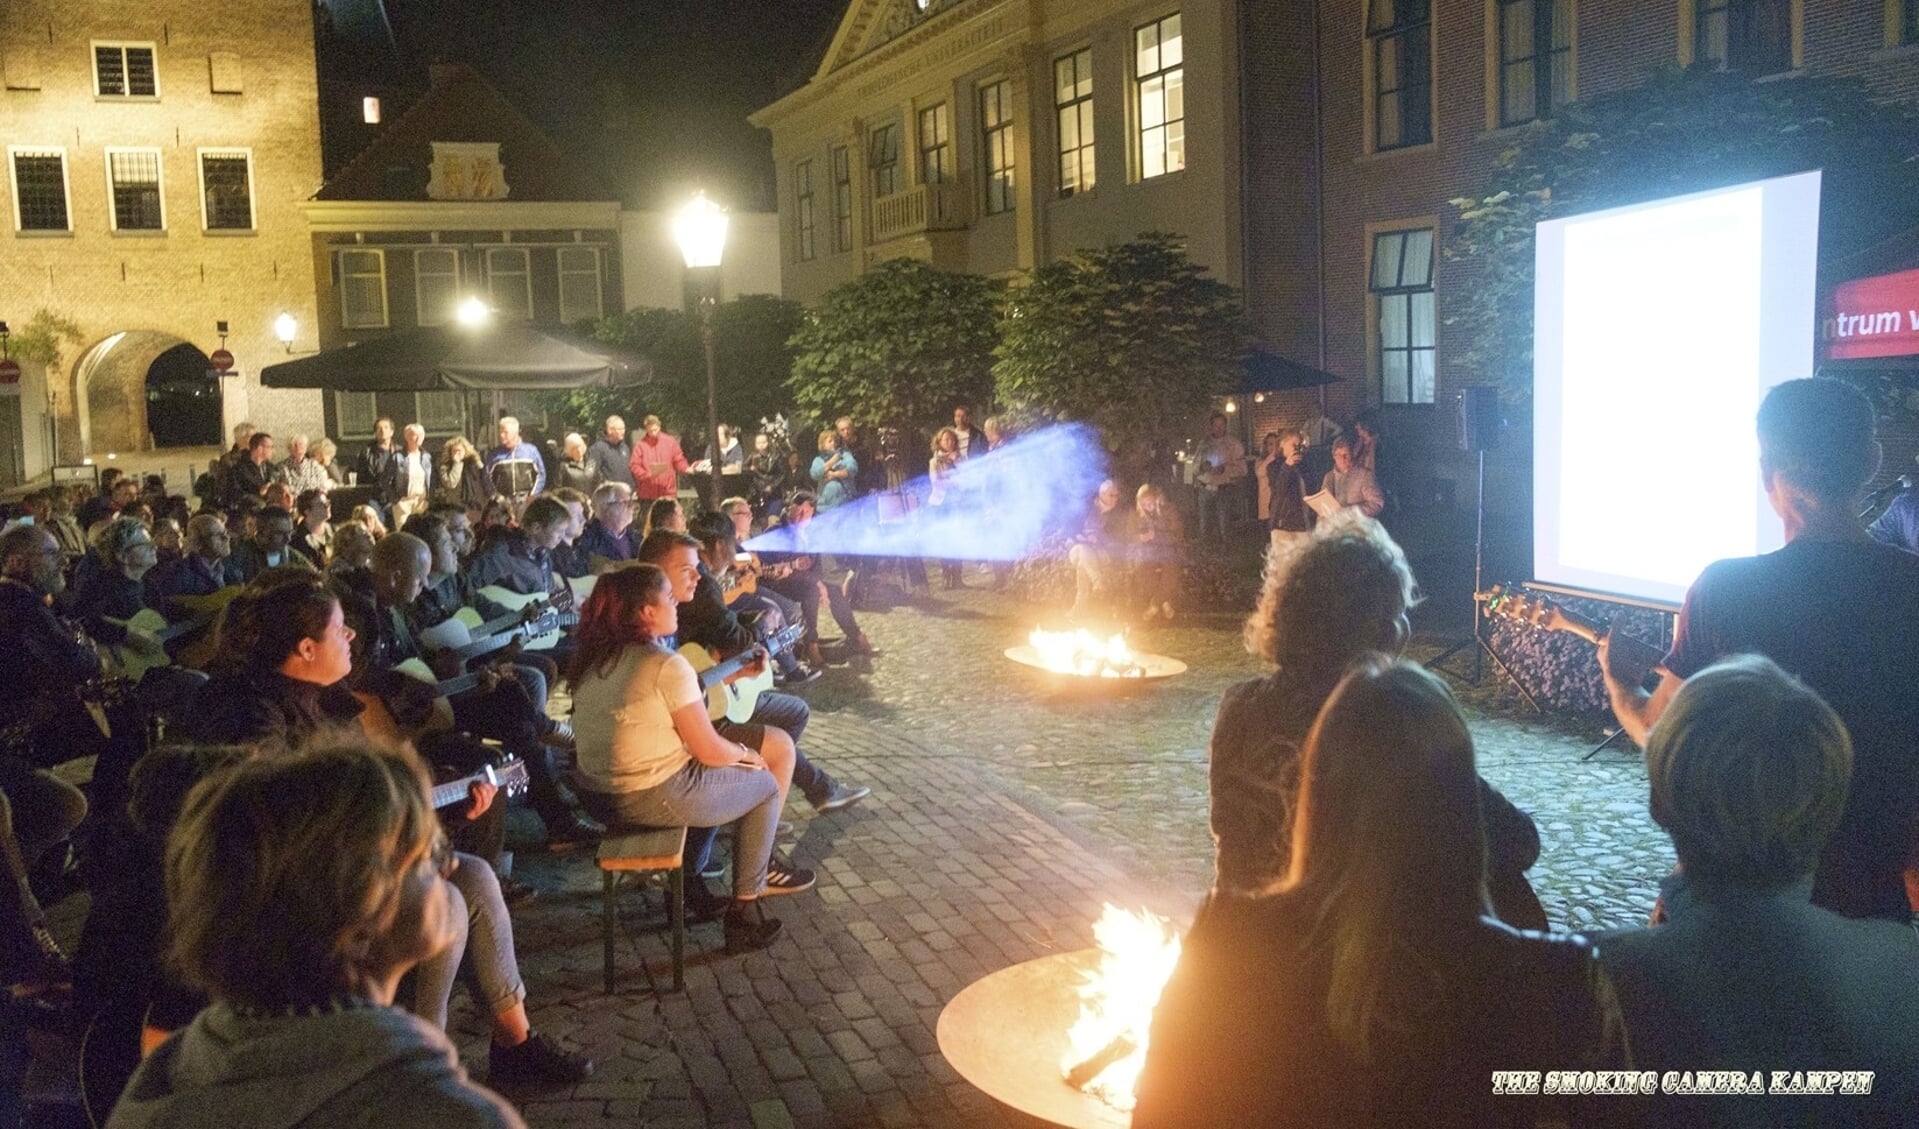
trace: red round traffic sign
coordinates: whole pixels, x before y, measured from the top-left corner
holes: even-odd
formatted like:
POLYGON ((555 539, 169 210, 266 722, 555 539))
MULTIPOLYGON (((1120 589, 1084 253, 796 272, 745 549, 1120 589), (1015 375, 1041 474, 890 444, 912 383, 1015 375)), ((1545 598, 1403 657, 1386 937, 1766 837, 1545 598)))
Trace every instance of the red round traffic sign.
POLYGON ((227 349, 222 348, 213 352, 209 358, 210 365, 215 371, 223 373, 231 369, 235 361, 234 355, 227 349))
POLYGON ((0 384, 14 384, 20 381, 22 372, 21 367, 18 363, 10 359, 0 360, 0 384))

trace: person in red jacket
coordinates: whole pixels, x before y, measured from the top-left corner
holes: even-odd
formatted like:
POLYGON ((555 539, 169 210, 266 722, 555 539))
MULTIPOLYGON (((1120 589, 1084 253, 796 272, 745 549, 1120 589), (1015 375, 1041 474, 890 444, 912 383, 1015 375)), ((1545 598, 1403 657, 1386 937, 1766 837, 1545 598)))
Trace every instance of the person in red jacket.
POLYGON ((677 496, 677 474, 689 472, 690 467, 677 438, 664 432, 658 416, 648 415, 643 422, 643 436, 634 445, 630 465, 635 485, 635 497, 643 502, 677 496))

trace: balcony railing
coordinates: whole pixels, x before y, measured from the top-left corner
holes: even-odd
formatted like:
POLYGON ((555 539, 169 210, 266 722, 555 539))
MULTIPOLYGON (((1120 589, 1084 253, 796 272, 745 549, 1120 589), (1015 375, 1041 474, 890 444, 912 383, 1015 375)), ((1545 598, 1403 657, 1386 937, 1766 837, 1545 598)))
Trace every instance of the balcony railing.
POLYGON ((875 200, 872 242, 881 243, 922 232, 961 229, 967 225, 965 196, 958 183, 923 184, 875 200))

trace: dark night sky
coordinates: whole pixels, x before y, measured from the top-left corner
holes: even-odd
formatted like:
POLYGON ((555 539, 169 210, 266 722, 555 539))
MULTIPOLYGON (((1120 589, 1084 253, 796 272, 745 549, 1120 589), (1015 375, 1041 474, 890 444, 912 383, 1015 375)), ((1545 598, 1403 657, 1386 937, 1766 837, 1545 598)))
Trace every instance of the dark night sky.
MULTIPOLYGON (((677 202, 699 186, 738 209, 773 207, 770 141, 744 117, 802 81, 816 64, 847 0, 384 0, 408 83, 419 83, 429 62, 470 63, 564 147, 580 155, 610 188, 638 208, 677 202)), ((318 0, 343 30, 378 31, 378 0, 318 0)))

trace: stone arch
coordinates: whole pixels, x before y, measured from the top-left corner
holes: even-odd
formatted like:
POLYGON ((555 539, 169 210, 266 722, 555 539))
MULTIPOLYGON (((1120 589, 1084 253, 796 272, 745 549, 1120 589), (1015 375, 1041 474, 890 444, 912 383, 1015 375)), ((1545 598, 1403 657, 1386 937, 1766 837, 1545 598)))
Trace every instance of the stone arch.
POLYGON ((158 448, 220 447, 223 443, 221 378, 212 370, 210 357, 197 346, 183 341, 161 353, 147 370, 145 382, 148 433, 158 448))
MULTIPOLYGON (((205 355, 180 336, 160 330, 140 329, 110 333, 85 350, 72 367, 72 406, 80 453, 153 450, 155 443, 148 425, 148 375, 160 358, 185 344, 205 363, 205 355)), ((222 441, 216 433, 212 444, 217 445, 222 441)))

